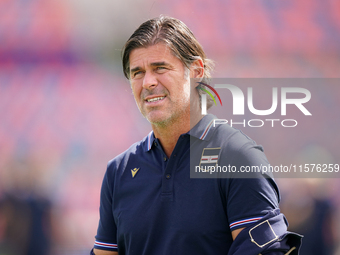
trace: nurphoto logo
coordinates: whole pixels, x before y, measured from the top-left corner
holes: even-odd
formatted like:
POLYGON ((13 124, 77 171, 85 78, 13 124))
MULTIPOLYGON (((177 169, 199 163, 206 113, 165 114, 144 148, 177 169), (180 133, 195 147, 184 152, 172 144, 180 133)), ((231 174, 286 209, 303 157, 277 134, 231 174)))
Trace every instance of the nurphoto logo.
MULTIPOLYGON (((306 116, 310 116, 312 115, 304 105, 311 100, 311 94, 308 89, 299 87, 281 87, 280 90, 276 87, 271 88, 272 90, 272 103, 270 109, 255 109, 253 101, 253 87, 247 87, 247 106, 250 113, 259 116, 268 116, 274 113, 278 107, 278 101, 280 98, 280 112, 281 116, 287 116, 287 105, 294 105, 306 116), (290 98, 288 94, 300 94, 303 98, 290 98)), ((198 83, 205 86, 215 93, 222 107, 222 101, 219 94, 217 93, 216 89, 227 89, 231 92, 233 104, 233 115, 245 115, 245 96, 242 90, 237 86, 229 84, 217 84, 213 87, 202 82, 198 83)), ((247 121, 249 127, 262 127, 265 122, 271 122, 273 128, 275 122, 279 121, 283 127, 295 127, 299 123, 294 119, 286 119, 282 120, 278 119, 251 119, 247 121)), ((216 101, 211 92, 206 89, 199 87, 199 88, 207 93, 201 95, 201 112, 203 116, 207 114, 207 94, 213 99, 215 105, 217 105, 216 101)), ((229 122, 231 126, 236 124, 246 126, 246 119, 242 122, 236 122, 232 120, 229 121, 225 119, 215 119, 214 125, 226 124, 229 122)))

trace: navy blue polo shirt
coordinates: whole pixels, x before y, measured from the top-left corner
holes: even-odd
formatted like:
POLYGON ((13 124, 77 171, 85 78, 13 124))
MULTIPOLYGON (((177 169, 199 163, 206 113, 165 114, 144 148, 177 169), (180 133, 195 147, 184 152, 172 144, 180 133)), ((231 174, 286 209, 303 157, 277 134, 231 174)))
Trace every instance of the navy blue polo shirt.
POLYGON ((203 149, 223 147, 219 152, 218 161, 240 165, 244 163, 251 164, 250 160, 255 160, 257 164, 268 164, 264 154, 255 143, 239 131, 227 125, 211 126, 214 115, 207 115, 189 132, 180 136, 170 158, 166 156, 158 140, 152 132, 141 141, 132 145, 129 149, 109 162, 104 178, 101 191, 100 214, 100 219, 94 247, 98 249, 118 251, 120 255, 148 255, 227 254, 232 243, 231 231, 240 228, 245 227, 259 220, 268 212, 278 207, 278 191, 275 183, 272 179, 264 178, 260 175, 253 179, 245 178, 241 179, 231 178, 190 178, 190 160, 200 162, 204 156, 203 149), (214 134, 218 134, 218 139, 214 139, 214 134))

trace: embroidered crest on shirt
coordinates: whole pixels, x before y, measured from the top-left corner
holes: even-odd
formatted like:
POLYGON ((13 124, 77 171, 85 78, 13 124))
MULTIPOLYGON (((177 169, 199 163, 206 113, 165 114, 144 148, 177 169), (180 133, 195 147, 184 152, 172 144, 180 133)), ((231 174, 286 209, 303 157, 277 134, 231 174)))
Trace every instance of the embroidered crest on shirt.
POLYGON ((217 148, 204 148, 202 152, 202 155, 200 161, 200 165, 199 163, 200 168, 205 168, 213 166, 214 167, 217 165, 221 148, 219 147, 217 148))
POLYGON ((135 169, 131 169, 132 178, 134 178, 136 174, 140 168, 133 168, 135 169))

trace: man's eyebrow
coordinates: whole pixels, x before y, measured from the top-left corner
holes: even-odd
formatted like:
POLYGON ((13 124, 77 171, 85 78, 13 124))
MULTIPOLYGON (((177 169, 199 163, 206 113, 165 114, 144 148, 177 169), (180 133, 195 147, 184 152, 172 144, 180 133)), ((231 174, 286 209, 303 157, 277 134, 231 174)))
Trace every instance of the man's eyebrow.
POLYGON ((130 74, 131 73, 141 70, 141 67, 138 66, 130 70, 130 74))
POLYGON ((159 62, 154 62, 149 65, 153 66, 164 66, 169 65, 169 64, 163 61, 159 62))
MULTIPOLYGON (((159 61, 161 62, 154 62, 150 64, 150 65, 154 67, 161 66, 169 66, 170 64, 164 61, 159 61)), ((142 68, 138 66, 133 68, 129 71, 132 73, 133 73, 142 69, 142 68)))

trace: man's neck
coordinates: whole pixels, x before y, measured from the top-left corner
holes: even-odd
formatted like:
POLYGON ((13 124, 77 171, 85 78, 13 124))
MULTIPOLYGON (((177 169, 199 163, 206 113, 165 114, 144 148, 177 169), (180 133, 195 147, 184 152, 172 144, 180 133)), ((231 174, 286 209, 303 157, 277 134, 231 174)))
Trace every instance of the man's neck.
POLYGON ((167 157, 170 157, 175 147, 179 137, 183 134, 186 133, 201 120, 203 116, 201 115, 197 115, 196 114, 197 118, 194 118, 189 116, 185 121, 181 122, 182 121, 178 121, 171 123, 170 123, 164 126, 156 125, 152 125, 155 137, 158 138, 167 157))

